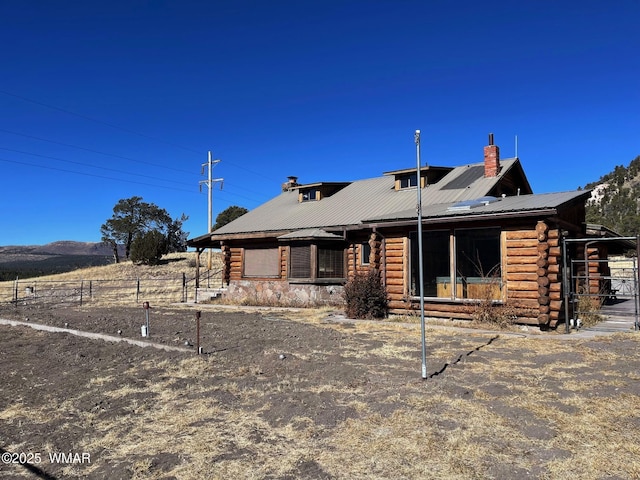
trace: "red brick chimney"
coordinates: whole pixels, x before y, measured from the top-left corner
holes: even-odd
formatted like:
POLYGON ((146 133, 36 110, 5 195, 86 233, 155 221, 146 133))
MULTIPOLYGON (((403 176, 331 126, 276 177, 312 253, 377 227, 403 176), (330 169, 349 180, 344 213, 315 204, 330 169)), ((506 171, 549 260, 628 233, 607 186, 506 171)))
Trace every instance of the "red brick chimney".
POLYGON ((499 150, 498 146, 494 145, 493 135, 491 132, 489 135, 489 145, 484 147, 484 177, 493 177, 497 176, 500 170, 499 150))

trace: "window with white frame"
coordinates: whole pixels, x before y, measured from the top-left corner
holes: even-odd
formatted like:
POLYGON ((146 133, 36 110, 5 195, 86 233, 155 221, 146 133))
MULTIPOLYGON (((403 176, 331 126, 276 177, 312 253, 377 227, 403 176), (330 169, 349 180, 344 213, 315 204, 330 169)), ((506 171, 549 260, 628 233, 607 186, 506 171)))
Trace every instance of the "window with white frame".
POLYGON ((369 265, 370 263, 371 247, 369 243, 365 242, 360 245, 360 264, 363 265, 369 265))

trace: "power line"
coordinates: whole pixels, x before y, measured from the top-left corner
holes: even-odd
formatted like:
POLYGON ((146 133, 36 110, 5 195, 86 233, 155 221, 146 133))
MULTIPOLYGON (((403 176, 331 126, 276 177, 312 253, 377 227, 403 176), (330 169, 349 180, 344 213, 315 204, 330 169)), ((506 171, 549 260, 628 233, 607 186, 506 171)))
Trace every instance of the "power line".
MULTIPOLYGON (((163 168, 174 171, 187 174, 192 175, 191 171, 173 168, 124 156, 98 151, 96 150, 43 138, 24 134, 0 128, 0 131, 16 135, 43 141, 64 146, 66 146, 89 152, 126 160, 151 166, 163 168)), ((62 161, 68 163, 76 164, 109 171, 117 171, 129 175, 158 180, 163 181, 169 181, 162 178, 139 174, 131 173, 125 171, 107 168, 81 162, 67 160, 62 158, 45 155, 3 147, 0 147, 3 150, 62 161)), ((239 194, 229 193, 231 195, 248 200, 261 202, 266 199, 258 199, 239 194)), ((232 183, 227 182, 227 186, 238 188, 240 187, 232 183)), ((176 182, 172 180, 175 183, 179 183, 186 186, 192 185, 190 183, 182 182, 176 182)))
POLYGON ((130 180, 128 180, 100 175, 70 170, 49 166, 36 164, 32 163, 6 159, 0 157, 0 161, 10 163, 28 166, 74 174, 110 180, 147 186, 191 193, 195 193, 195 191, 171 187, 169 186, 157 185, 141 182, 130 180))
POLYGON ((104 121, 55 106, 42 102, 37 101, 20 95, 14 94, 0 89, 0 93, 31 103, 42 106, 74 116, 100 124, 132 134, 136 135, 162 143, 195 153, 200 154, 201 152, 190 148, 135 131, 104 121))
POLYGON ((179 169, 137 159, 116 154, 109 153, 76 145, 66 143, 26 134, 24 134, 0 128, 0 131, 11 134, 54 144, 74 148, 85 151, 111 157, 118 158, 139 163, 175 171, 183 173, 187 173, 191 174, 192 172, 187 170, 179 169))
POLYGON ((0 150, 2 150, 34 156, 44 158, 50 159, 71 164, 79 165, 102 170, 116 172, 139 177, 162 181, 170 181, 174 183, 188 186, 192 183, 178 182, 174 180, 166 180, 163 178, 134 173, 125 172, 120 169, 98 166, 82 162, 74 161, 52 156, 40 154, 2 147, 0 147, 0 150))
MULTIPOLYGON (((0 158, 0 161, 16 164, 46 169, 68 173, 81 175, 134 184, 161 188, 190 193, 196 193, 195 190, 189 190, 161 185, 135 181, 88 173, 75 170, 64 169, 51 166, 0 158)), ((106 167, 99 167, 91 165, 44 155, 24 152, 0 147, 1 150, 7 150, 45 158, 48 158, 73 164, 77 164, 94 168, 117 172, 132 176, 137 176, 165 182, 169 182, 178 183, 182 185, 189 186, 193 184, 182 182, 176 182, 172 180, 166 180, 162 178, 132 173, 124 172, 114 169, 110 169, 106 167)), ((262 202, 265 200, 260 200, 236 193, 230 192, 228 190, 223 192, 223 195, 240 198, 254 202, 262 202)))
MULTIPOLYGON (((123 127, 91 117, 81 114, 59 107, 35 100, 0 89, 0 93, 15 98, 37 105, 52 109, 58 111, 90 121, 142 137, 169 145, 200 155, 202 152, 194 149, 161 139, 123 127)), ((275 180, 259 172, 254 171, 243 166, 224 160, 230 165, 269 180, 275 180)))

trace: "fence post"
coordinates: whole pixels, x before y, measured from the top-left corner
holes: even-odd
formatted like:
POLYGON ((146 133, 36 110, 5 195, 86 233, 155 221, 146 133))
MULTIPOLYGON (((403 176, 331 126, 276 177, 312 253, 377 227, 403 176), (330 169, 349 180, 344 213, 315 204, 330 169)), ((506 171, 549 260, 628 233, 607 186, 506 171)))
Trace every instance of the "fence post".
POLYGON ((136 303, 140 302, 139 301, 140 287, 140 279, 141 278, 137 277, 136 295, 136 303))
POLYGON ((182 276, 182 301, 184 304, 187 300, 187 290, 186 275, 183 271, 182 276))
POLYGON ((16 308, 17 307, 18 299, 18 281, 19 277, 17 275, 14 284, 14 296, 13 300, 15 304, 16 308))
POLYGON ((81 280, 80 291, 80 306, 82 306, 83 302, 83 288, 84 282, 85 281, 81 280))
POLYGON ((93 298, 92 291, 92 280, 90 280, 89 283, 89 292, 90 300, 94 299, 93 298))

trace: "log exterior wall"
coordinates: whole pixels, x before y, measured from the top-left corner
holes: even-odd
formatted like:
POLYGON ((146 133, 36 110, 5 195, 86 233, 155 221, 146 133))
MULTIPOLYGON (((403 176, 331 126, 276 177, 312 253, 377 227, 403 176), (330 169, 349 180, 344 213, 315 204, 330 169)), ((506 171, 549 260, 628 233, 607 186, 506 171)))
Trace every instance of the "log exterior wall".
POLYGON ((384 243, 385 269, 383 278, 387 289, 389 302, 388 305, 391 311, 400 311, 404 312, 411 305, 407 306, 408 294, 408 266, 405 260, 409 258, 408 251, 408 240, 406 237, 396 236, 391 237, 387 236, 384 243))
POLYGON ((223 260, 223 269, 222 276, 223 284, 228 285, 230 280, 231 258, 230 246, 225 243, 221 243, 221 248, 223 260))
MULTIPOLYGON (((517 220, 501 226, 500 236, 502 288, 500 300, 515 311, 519 322, 544 327, 554 327, 564 319, 564 303, 562 279, 562 265, 561 230, 558 224, 540 220, 517 220)), ((353 278, 355 274, 378 271, 388 294, 389 313, 415 312, 419 305, 418 293, 411 290, 410 227, 396 227, 379 231, 375 230, 352 232, 345 246, 345 280, 353 278), (363 262, 366 242, 370 248, 369 258, 363 262)), ((294 283, 288 281, 289 247, 280 245, 278 249, 280 258, 280 279, 243 279, 243 248, 222 244, 222 250, 226 265, 224 276, 230 288, 230 297, 242 295, 262 299, 267 305, 272 303, 302 305, 342 303, 342 284, 329 285, 294 283)), ((474 303, 471 299, 425 298, 425 315, 432 317, 471 319, 474 303)), ((584 265, 589 274, 588 291, 597 293, 601 288, 602 267, 598 261, 603 253, 595 248, 587 251, 588 258, 584 265)), ((456 230, 450 225, 429 227, 431 228, 456 230)), ((485 223, 478 227, 495 228, 497 223, 485 223)), ((451 250, 454 250, 454 236, 451 236, 451 250)), ((453 257, 450 266, 455 267, 453 257)))
MULTIPOLYGON (((564 308, 561 271, 562 255, 560 244, 560 230, 542 221, 519 227, 504 228, 501 235, 502 267, 502 301, 513 308, 517 315, 520 323, 550 327, 554 327, 564 316, 564 308)), ((417 310, 419 300, 416 292, 410 292, 409 238, 405 235, 392 236, 387 233, 385 241, 386 271, 384 277, 389 295, 389 308, 392 313, 404 313, 417 310)), ((472 309, 467 301, 425 298, 425 314, 433 317, 456 318, 470 318, 472 309)))

